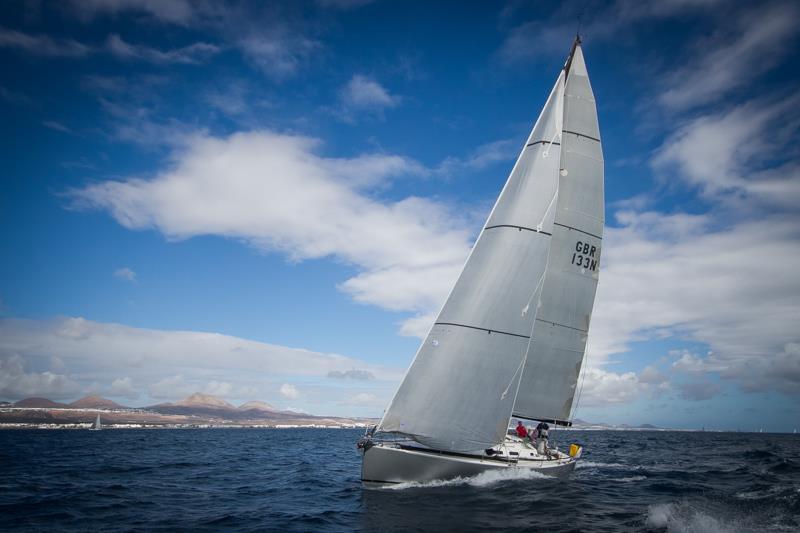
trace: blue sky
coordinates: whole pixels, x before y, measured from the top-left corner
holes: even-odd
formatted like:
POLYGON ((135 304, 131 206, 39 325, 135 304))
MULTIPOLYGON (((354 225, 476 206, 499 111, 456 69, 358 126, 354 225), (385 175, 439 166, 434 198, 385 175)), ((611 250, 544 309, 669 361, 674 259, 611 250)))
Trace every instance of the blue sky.
POLYGON ((605 249, 578 417, 587 420, 691 427, 790 430, 800 425, 800 227, 797 214, 800 191, 797 5, 780 1, 752 3, 699 0, 565 2, 553 10, 534 2, 443 4, 347 0, 280 3, 95 0, 79 2, 5 2, 0 9, 0 97, 3 171, 0 208, 0 397, 10 400, 36 395, 65 400, 96 392, 130 405, 148 405, 204 391, 235 402, 256 399, 317 414, 380 416, 456 276, 559 71, 581 17, 584 51, 598 106, 606 167, 607 227, 605 249))

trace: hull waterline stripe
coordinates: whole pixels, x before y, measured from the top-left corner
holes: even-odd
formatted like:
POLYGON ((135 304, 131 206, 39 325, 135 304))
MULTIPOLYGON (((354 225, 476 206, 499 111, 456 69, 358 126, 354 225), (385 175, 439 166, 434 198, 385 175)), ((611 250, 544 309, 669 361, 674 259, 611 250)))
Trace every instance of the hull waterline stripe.
POLYGON ((438 455, 458 457, 466 458, 484 461, 486 460, 505 464, 511 462, 511 459, 494 456, 484 455, 479 455, 456 452, 449 451, 420 448, 413 446, 399 445, 399 448, 403 450, 432 455, 438 455))
POLYGON ((562 324, 547 320, 543 319, 536 318, 536 321, 542 322, 547 324, 551 324, 555 326, 559 326, 565 328, 577 331, 584 333, 588 333, 588 330, 585 330, 578 328, 562 324))
POLYGON ((597 142, 601 142, 600 139, 581 133, 567 130, 563 130, 563 133, 567 133, 586 138, 597 142))
POLYGON ((501 228, 505 227, 510 228, 515 228, 521 230, 525 230, 549 236, 552 236, 552 233, 547 232, 538 230, 534 228, 525 227, 521 226, 513 225, 501 224, 497 224, 499 225, 488 226, 483 229, 487 230, 497 228, 501 228))
POLYGON ((495 333, 529 339, 530 336, 506 332, 495 330, 474 326, 467 325, 454 323, 436 322, 435 325, 443 325, 461 327, 478 330, 485 331, 490 334, 495 333))
POLYGON ((553 225, 563 227, 568 229, 577 231, 598 239, 602 241, 602 237, 583 230, 570 226, 554 222, 553 225))
POLYGON ((383 481, 368 479, 363 479, 362 477, 361 481, 364 482, 370 483, 391 484, 399 484, 403 482, 391 481, 383 481))

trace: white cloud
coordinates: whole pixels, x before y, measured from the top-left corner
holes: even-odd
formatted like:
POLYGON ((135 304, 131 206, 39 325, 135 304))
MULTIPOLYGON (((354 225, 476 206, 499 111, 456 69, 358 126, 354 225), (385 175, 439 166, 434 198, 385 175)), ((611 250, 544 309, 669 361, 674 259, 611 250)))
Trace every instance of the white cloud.
POLYGON ((221 51, 220 47, 209 43, 199 42, 179 48, 164 51, 143 45, 136 45, 126 42, 118 34, 112 34, 107 38, 106 47, 109 52, 122 59, 136 59, 158 64, 176 63, 181 64, 199 64, 221 51))
POLYGON ((519 139, 502 139, 480 145, 467 156, 463 158, 453 157, 448 157, 437 167, 437 172, 447 175, 455 174, 460 171, 467 170, 474 171, 483 169, 493 164, 501 162, 512 162, 522 148, 522 145, 519 139))
POLYGON ((302 63, 308 59, 314 52, 320 48, 320 44, 296 31, 280 26, 275 26, 259 31, 252 31, 235 41, 246 57, 266 75, 277 81, 282 81, 294 75, 299 69, 302 63))
POLYGON ((191 3, 187 0, 71 0, 73 12, 81 18, 88 20, 102 14, 117 15, 124 12, 138 12, 146 14, 160 21, 179 24, 186 24, 194 19, 195 13, 191 3))
POLYGON ((681 395, 684 399, 692 401, 698 401, 710 399, 720 392, 721 388, 719 384, 705 381, 698 382, 678 383, 677 386, 681 393, 681 395))
MULTIPOLYGON (((111 395, 134 399, 142 392, 147 392, 144 402, 180 400, 196 392, 240 400, 260 399, 279 403, 282 398, 303 399, 309 412, 325 411, 368 386, 371 392, 379 391, 385 401, 400 380, 403 369, 383 367, 343 356, 263 343, 214 333, 142 329, 116 324, 99 323, 79 318, 61 318, 45 321, 0 318, 0 397, 14 398, 41 395, 53 398, 73 398, 89 388, 111 395), (59 362, 57 372, 23 373, 22 365, 33 367, 51 366, 54 358, 59 362), (360 377, 371 376, 375 379, 329 379, 331 375, 352 377, 352 369, 359 369, 360 377), (304 384, 301 395, 296 385, 299 379, 304 384), (111 383, 111 387, 103 387, 101 383, 111 383)), ((352 410, 339 409, 339 415, 352 415, 352 410)))
MULTIPOLYGON (((783 361, 775 357, 786 344, 799 340, 796 324, 800 323, 800 281, 793 266, 800 253, 800 227, 793 217, 773 215, 719 227, 708 217, 627 212, 618 217, 624 225, 606 230, 604 257, 589 343, 589 356, 592 364, 601 364, 612 354, 626 351, 633 341, 669 335, 706 343, 714 353, 707 358, 706 370, 719 372, 748 390, 766 390, 765 375, 781 362, 787 369, 796 363, 796 357, 788 354, 783 361)), ((800 381, 787 372, 773 382, 773 387, 785 391, 800 390, 800 381)), ((693 361, 687 357, 675 369, 687 368, 693 361)))
MULTIPOLYGON (((495 55, 501 62, 511 64, 532 60, 542 57, 551 57, 555 54, 562 55, 566 58, 567 46, 574 39, 576 28, 575 21, 584 18, 581 33, 595 42, 610 39, 616 39, 632 25, 649 20, 656 20, 693 13, 706 13, 717 4, 722 3, 726 0, 664 0, 657 2, 644 2, 619 0, 605 5, 596 5, 591 8, 591 17, 586 17, 586 3, 565 3, 552 12, 551 17, 524 22, 510 29, 505 39, 495 55)), ((503 9, 500 18, 507 20, 513 9, 503 9)))
POLYGON ((48 57, 54 57, 77 58, 84 57, 92 53, 93 49, 88 46, 71 39, 65 39, 53 38, 46 35, 32 35, 21 32, 0 27, 0 47, 14 48, 28 52, 36 55, 48 57))
POLYGON ((332 371, 327 374, 327 377, 331 378, 340 379, 369 380, 375 379, 375 376, 371 372, 364 370, 354 369, 346 371, 332 371))
POLYGON ((192 394, 195 390, 191 385, 187 384, 182 375, 166 377, 161 379, 149 386, 148 391, 149 397, 155 399, 167 399, 174 400, 183 398, 192 394))
POLYGON ((136 272, 127 267, 123 267, 118 269, 114 272, 114 277, 127 281, 131 282, 135 282, 137 280, 137 276, 136 272))
POLYGON ((58 131, 65 133, 72 133, 72 130, 68 127, 61 123, 53 120, 43 120, 42 125, 48 128, 53 130, 58 131))
POLYGON ((61 399, 73 397, 79 393, 81 389, 79 385, 68 376, 47 371, 39 373, 33 372, 25 372, 23 359, 19 354, 7 355, 4 350, 0 355, 0 398, 15 399, 21 399, 29 397, 46 397, 50 399, 61 399))
POLYGON ((300 397, 300 393, 296 386, 291 384, 283 383, 280 388, 280 392, 285 398, 290 399, 296 399, 300 397))
POLYGON ((576 400, 578 407, 590 407, 631 402, 650 389, 648 385, 641 382, 634 372, 617 373, 609 372, 597 367, 591 366, 584 371, 580 385, 580 393, 576 400))
POLYGON ((378 408, 385 407, 385 399, 379 397, 372 393, 362 392, 346 398, 341 402, 344 405, 361 406, 374 407, 378 408))
POLYGON ((84 206, 108 210, 120 224, 131 229, 156 228, 172 240, 208 234, 242 239, 260 249, 284 252, 291 260, 333 257, 359 267, 360 273, 339 286, 358 301, 397 311, 410 311, 423 315, 438 309, 460 269, 470 247, 470 233, 462 219, 441 203, 415 197, 383 202, 369 195, 366 186, 398 175, 421 172, 418 163, 396 155, 370 154, 347 158, 328 158, 318 155, 319 140, 261 130, 219 138, 198 136, 189 141, 185 149, 174 154, 174 165, 152 179, 132 179, 99 183, 71 193, 84 206))
POLYGON ((315 0, 322 7, 346 10, 354 9, 374 2, 376 0, 315 0))
POLYGON ((686 109, 719 99, 727 93, 745 85, 764 72, 775 66, 790 48, 790 42, 796 35, 796 21, 800 15, 797 5, 791 2, 765 3, 734 16, 736 20, 731 30, 702 41, 687 64, 668 76, 665 83, 668 88, 660 95, 660 103, 671 109, 686 109))
POLYGON ((668 377, 653 366, 646 366, 640 373, 638 377, 639 381, 642 383, 652 384, 657 385, 661 385, 667 382, 668 377))
POLYGON ((378 111, 400 105, 401 97, 390 94, 388 90, 375 80, 366 76, 360 75, 354 75, 340 91, 340 98, 345 107, 354 110, 365 110, 378 111))
POLYGON ((140 394, 134 387, 131 377, 124 377, 122 378, 118 378, 113 381, 110 388, 108 389, 107 394, 114 397, 123 397, 129 399, 135 399, 139 398, 140 394))
POLYGON ((79 363, 79 369, 112 370, 118 373, 127 369, 136 370, 139 376, 156 377, 160 380, 169 371, 174 375, 172 384, 177 387, 190 381, 183 376, 196 380, 208 376, 202 382, 204 387, 213 379, 219 381, 219 387, 233 380, 221 376, 227 372, 249 372, 266 377, 299 376, 325 378, 330 371, 347 371, 357 367, 375 374, 377 380, 397 380, 400 375, 399 370, 391 370, 340 355, 323 353, 265 343, 214 333, 144 329, 117 324, 95 322, 81 318, 60 318, 44 321, 17 319, 0 319, 0 355, 17 354, 27 360, 57 356, 72 369, 79 363))
POLYGON ((800 168, 794 161, 777 166, 770 165, 772 159, 792 152, 795 132, 783 125, 800 120, 800 97, 794 95, 788 98, 762 98, 711 114, 698 116, 688 121, 670 135, 651 161, 657 171, 672 178, 676 176, 692 186, 698 187, 702 194, 739 210, 754 211, 766 207, 795 209, 800 199, 800 168))

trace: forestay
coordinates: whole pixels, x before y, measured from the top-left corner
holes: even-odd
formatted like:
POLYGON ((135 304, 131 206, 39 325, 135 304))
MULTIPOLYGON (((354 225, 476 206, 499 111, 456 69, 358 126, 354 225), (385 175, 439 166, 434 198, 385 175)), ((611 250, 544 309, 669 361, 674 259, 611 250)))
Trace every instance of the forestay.
POLYGON ((566 421, 569 417, 585 349, 598 278, 604 217, 603 160, 595 102, 580 46, 577 42, 569 64, 565 88, 564 116, 558 197, 550 252, 540 306, 533 329, 533 337, 513 411, 515 416, 541 420, 566 421))
POLYGON ((404 434, 423 444, 439 450, 458 451, 482 450, 503 441, 521 376, 542 289, 556 214, 564 108, 564 75, 562 71, 453 289, 379 425, 378 431, 404 434))

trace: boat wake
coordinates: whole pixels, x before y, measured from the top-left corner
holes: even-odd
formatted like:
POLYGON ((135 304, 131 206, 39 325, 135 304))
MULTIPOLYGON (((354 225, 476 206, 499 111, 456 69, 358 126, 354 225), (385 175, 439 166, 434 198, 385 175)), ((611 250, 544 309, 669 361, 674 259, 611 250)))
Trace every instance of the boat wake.
POLYGON ((400 483, 382 488, 381 490, 401 490, 425 488, 433 488, 466 485, 477 487, 485 487, 501 483, 512 481, 537 479, 550 480, 554 480, 555 478, 543 474, 534 470, 517 468, 498 471, 489 471, 470 477, 459 477, 447 480, 436 480, 425 482, 416 482, 400 483))

